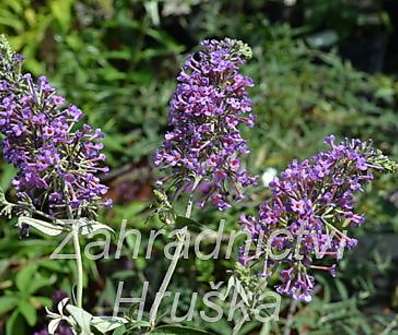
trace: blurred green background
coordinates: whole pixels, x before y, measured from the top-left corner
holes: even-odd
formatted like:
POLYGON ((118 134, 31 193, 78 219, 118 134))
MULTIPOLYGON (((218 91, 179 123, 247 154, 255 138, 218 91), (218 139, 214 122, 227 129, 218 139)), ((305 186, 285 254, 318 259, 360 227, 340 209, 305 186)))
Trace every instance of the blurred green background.
MULTIPOLYGON (((398 160, 398 1, 356 0, 219 0, 36 0, 3 0, 0 4, 0 32, 8 36, 13 46, 26 57, 25 70, 37 75, 46 74, 54 85, 72 102, 85 111, 89 122, 106 132, 105 149, 112 172, 105 178, 116 206, 101 218, 116 228, 124 217, 130 218, 129 225, 147 231, 160 223, 155 219, 147 220, 154 176, 150 157, 160 143, 167 125, 168 102, 175 85, 175 77, 185 57, 204 38, 226 36, 243 40, 253 48, 254 57, 243 71, 254 78, 256 85, 251 91, 255 104, 258 126, 244 133, 252 149, 248 164, 252 172, 261 176, 269 168, 283 169, 291 159, 306 157, 321 149, 324 135, 354 136, 364 139, 372 138, 379 148, 398 160)), ((360 202, 361 209, 369 214, 367 223, 358 233, 362 247, 345 257, 336 280, 320 276, 323 285, 313 303, 295 306, 297 310, 289 316, 290 301, 284 301, 280 322, 273 323, 271 330, 256 322, 249 323, 240 334, 379 334, 393 318, 398 309, 398 236, 398 186, 396 177, 390 175, 374 184, 360 202)), ((69 294, 73 284, 73 262, 48 260, 57 243, 33 232, 28 239, 21 240, 12 222, 2 220, 0 229, 0 334, 12 335, 33 334, 45 326, 44 306, 51 306, 61 291, 69 294)), ((146 277, 155 284, 161 282, 168 263, 161 257, 145 260, 143 250, 138 259, 131 260, 134 239, 124 245, 122 260, 85 261, 87 270, 85 305, 94 313, 110 312, 118 280, 126 280, 130 294, 137 296, 146 277)), ((172 283, 186 294, 179 307, 182 315, 189 307, 189 298, 193 291, 206 292, 211 280, 225 280, 234 261, 198 261, 191 259, 181 263, 172 283)), ((261 201, 264 190, 261 183, 247 202, 231 212, 220 214, 210 211, 195 214, 198 219, 216 224, 221 217, 227 220, 227 230, 239 229, 237 218, 242 211, 249 211, 261 201)), ((231 323, 224 321, 211 325, 193 321, 195 325, 221 335, 231 334, 231 323)), ((9 165, 1 163, 0 185, 7 190, 15 172, 9 165)), ((159 240, 154 250, 160 255, 165 241, 159 240)))

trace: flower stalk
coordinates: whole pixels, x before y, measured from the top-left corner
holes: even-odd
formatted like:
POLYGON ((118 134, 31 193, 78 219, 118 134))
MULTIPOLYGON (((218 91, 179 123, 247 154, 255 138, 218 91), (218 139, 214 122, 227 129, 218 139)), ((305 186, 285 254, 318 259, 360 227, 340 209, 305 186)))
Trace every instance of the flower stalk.
POLYGON ((75 253, 76 263, 77 284, 76 287, 77 288, 76 293, 76 302, 78 307, 82 308, 83 306, 83 286, 84 274, 83 269, 81 249, 80 245, 79 234, 80 227, 79 220, 76 220, 76 223, 72 226, 73 244, 75 253))
MULTIPOLYGON (((177 243, 173 258, 170 264, 160 288, 155 297, 155 299, 150 311, 150 322, 152 327, 156 326, 155 325, 156 319, 159 307, 169 285, 172 277, 176 269, 179 260, 182 254, 186 236, 187 231, 187 226, 181 229, 176 233, 177 243)), ((189 197, 187 206, 186 208, 185 217, 189 219, 191 217, 193 205, 193 198, 192 194, 200 183, 200 178, 197 178, 194 183, 192 188, 192 192, 189 197)))

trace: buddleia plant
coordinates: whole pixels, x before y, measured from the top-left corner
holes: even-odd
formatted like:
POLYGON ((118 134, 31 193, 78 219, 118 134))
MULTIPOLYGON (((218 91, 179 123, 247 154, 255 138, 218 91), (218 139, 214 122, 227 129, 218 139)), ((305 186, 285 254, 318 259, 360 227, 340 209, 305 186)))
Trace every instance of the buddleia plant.
POLYGON ((68 299, 63 301, 58 309, 59 313, 48 312, 52 320, 49 325, 49 333, 54 334, 61 321, 67 321, 74 333, 90 334, 89 329, 93 326, 99 331, 105 333, 104 329, 117 327, 125 322, 120 319, 108 321, 93 317, 83 310, 83 268, 79 237, 103 229, 112 230, 105 225, 97 222, 96 218, 100 209, 111 205, 111 201, 104 198, 108 188, 101 181, 100 176, 109 170, 104 164, 106 157, 101 152, 103 148, 101 141, 104 135, 100 130, 82 122, 84 114, 77 106, 68 103, 65 98, 58 93, 45 76, 34 79, 31 74, 22 72, 23 57, 12 50, 5 36, 0 36, 0 131, 3 136, 2 147, 5 160, 16 168, 17 172, 11 183, 16 192, 16 202, 9 202, 2 191, 0 196, 1 213, 9 217, 14 216, 18 217, 18 227, 25 233, 32 227, 49 236, 57 236, 68 233, 72 234, 76 260, 76 291, 72 302, 68 299), (69 316, 63 314, 64 307, 69 316))

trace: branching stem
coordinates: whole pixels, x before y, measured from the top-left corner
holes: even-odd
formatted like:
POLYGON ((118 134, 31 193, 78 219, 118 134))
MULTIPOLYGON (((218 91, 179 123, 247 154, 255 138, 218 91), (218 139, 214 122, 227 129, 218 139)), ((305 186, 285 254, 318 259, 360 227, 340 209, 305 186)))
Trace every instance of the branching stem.
POLYGON ((74 225, 73 226, 73 242, 75 253, 77 272, 77 293, 76 297, 77 301, 77 306, 81 308, 82 308, 83 288, 83 269, 81 251, 80 243, 79 238, 79 225, 78 223, 74 225))

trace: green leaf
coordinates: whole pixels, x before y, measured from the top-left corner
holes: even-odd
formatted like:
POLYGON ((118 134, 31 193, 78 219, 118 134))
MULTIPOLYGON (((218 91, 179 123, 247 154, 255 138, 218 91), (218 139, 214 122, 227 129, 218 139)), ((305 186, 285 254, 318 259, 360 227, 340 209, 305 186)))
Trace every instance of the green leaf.
POLYGON ((51 10, 53 15, 56 19, 64 31, 68 30, 69 27, 71 22, 71 9, 73 2, 74 1, 68 0, 52 0, 50 4, 51 10))
POLYGON ((6 335, 26 334, 26 327, 22 317, 19 311, 20 310, 15 310, 6 323, 6 335))
POLYGON ((41 266, 40 267, 50 270, 51 272, 55 272, 60 273, 67 274, 69 270, 67 269, 69 268, 65 267, 65 264, 60 262, 54 262, 54 260, 48 259, 44 259, 40 261, 37 263, 41 266))
POLYGON ((100 69, 97 70, 97 73, 102 76, 107 81, 113 81, 122 80, 126 78, 126 73, 119 71, 116 69, 110 66, 108 66, 108 67, 100 69))
POLYGON ((208 324, 208 328, 214 331, 218 334, 223 335, 228 335, 232 334, 232 329, 228 322, 224 319, 220 319, 220 320, 216 322, 212 322, 208 324))
POLYGON ((37 268, 36 264, 31 264, 27 266, 26 266, 20 271, 18 273, 16 277, 16 285, 19 290, 23 293, 25 293, 29 292, 30 286, 32 284, 32 280, 37 270, 37 268))
POLYGON ((201 230, 202 225, 199 223, 189 218, 182 216, 177 216, 176 221, 176 228, 178 228, 179 229, 184 227, 187 226, 190 231, 196 232, 200 232, 201 230))
POLYGON ((49 236, 57 236, 61 234, 64 230, 60 227, 48 222, 24 216, 20 216, 18 220, 18 226, 20 226, 24 224, 26 224, 35 228, 41 232, 49 236))
POLYGON ((180 335, 178 334, 185 335, 211 335, 211 333, 197 329, 188 327, 176 326, 160 326, 150 333, 150 334, 155 335, 180 335))
POLYGON ((93 326, 99 331, 103 334, 120 327, 127 323, 127 320, 126 320, 122 318, 115 318, 93 317, 91 321, 92 326, 93 326))
POLYGON ((37 313, 35 309, 28 301, 23 300, 19 302, 18 307, 18 308, 20 312, 24 317, 30 326, 34 326, 36 324, 37 320, 37 313))
POLYGON ((52 275, 52 276, 48 278, 44 277, 38 273, 37 274, 34 279, 34 280, 29 287, 28 291, 31 295, 32 294, 36 292, 40 289, 44 287, 52 285, 56 280, 57 279, 56 275, 52 275))
POLYGON ((19 0, 10 0, 8 1, 7 2, 8 6, 12 7, 12 8, 15 12, 19 14, 22 13, 23 9, 23 2, 19 0))
POLYGON ((257 321, 253 320, 248 322, 243 325, 239 332, 239 335, 247 335, 252 334, 254 330, 258 327, 260 323, 257 321))
POLYGON ((4 314, 11 310, 16 306, 18 302, 18 298, 9 296, 2 296, 4 297, 0 297, 0 314, 4 314))
POLYGON ((12 179, 15 175, 16 173, 16 169, 11 165, 6 165, 3 167, 2 174, 2 175, 0 179, 0 185, 3 189, 7 189, 10 185, 12 179))
POLYGON ((349 297, 349 295, 347 290, 345 286, 341 280, 337 279, 335 281, 336 286, 342 300, 347 300, 349 297))
POLYGON ((4 204, 6 200, 5 198, 5 194, 3 189, 0 185, 0 204, 4 204))
POLYGON ((30 301, 31 301, 33 305, 39 305, 47 307, 51 307, 51 306, 53 302, 50 298, 46 297, 36 296, 32 297, 31 297, 30 301))
POLYGON ((124 335, 126 332, 127 331, 125 326, 122 326, 118 328, 113 332, 113 335, 124 335))
POLYGON ((91 335, 90 326, 91 321, 92 319, 92 315, 81 308, 72 305, 68 305, 67 304, 66 309, 68 311, 79 326, 80 330, 80 335, 91 335))

